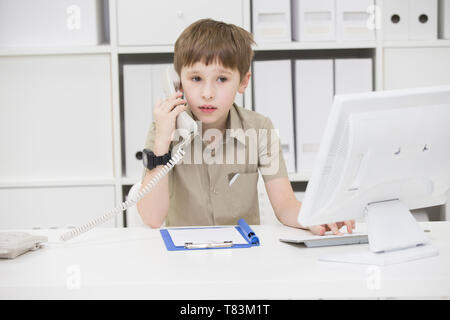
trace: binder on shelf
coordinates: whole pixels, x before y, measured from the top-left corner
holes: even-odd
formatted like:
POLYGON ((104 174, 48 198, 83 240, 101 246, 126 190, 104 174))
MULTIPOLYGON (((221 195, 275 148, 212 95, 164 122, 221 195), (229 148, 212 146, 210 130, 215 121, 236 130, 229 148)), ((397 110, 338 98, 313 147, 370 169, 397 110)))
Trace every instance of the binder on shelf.
POLYGON ((278 129, 284 158, 288 173, 295 173, 295 155, 294 132, 293 102, 292 95, 291 60, 272 60, 270 61, 255 61, 253 66, 254 82, 254 105, 255 111, 269 117, 273 123, 274 129, 278 129))
POLYGON ((260 245, 259 239, 255 233, 245 221, 244 219, 238 219, 238 226, 224 226, 202 227, 176 228, 168 228, 159 230, 168 251, 190 250, 209 249, 238 248, 246 248, 260 245))
POLYGON ((409 34, 409 0, 389 0, 383 2, 382 13, 383 40, 408 40, 409 34))
POLYGON ((444 39, 450 39, 450 0, 439 0, 438 6, 439 18, 438 16, 439 26, 438 30, 439 34, 439 38, 444 39))
POLYGON ((336 59, 334 64, 335 68, 334 72, 335 80, 334 78, 335 86, 335 94, 357 93, 362 92, 369 92, 373 90, 372 60, 371 58, 357 58, 355 59, 336 59))
POLYGON ((374 8, 374 0, 347 0, 345 1, 336 1, 336 37, 338 41, 366 41, 375 40, 375 25, 371 25, 376 23, 375 18, 370 15, 374 8))
POLYGON ((409 40, 432 40, 437 39, 437 32, 438 28, 437 19, 438 14, 437 9, 437 0, 410 0, 409 5, 409 40))
POLYGON ((296 85, 295 89, 296 113, 295 117, 296 122, 297 162, 297 172, 307 178, 311 175, 316 159, 319 146, 325 127, 332 103, 333 97, 333 60, 329 59, 315 59, 313 60, 295 60, 295 67, 296 85))
POLYGON ((165 68, 172 64, 124 64, 123 69, 124 107, 125 157, 125 177, 137 180, 141 177, 143 169, 142 158, 142 151, 145 145, 147 134, 153 120, 153 107, 158 98, 162 98, 164 93, 163 85, 162 81, 165 68))
POLYGON ((256 43, 271 42, 291 42, 291 13, 290 0, 281 0, 277 1, 265 0, 259 0, 257 1, 253 1, 253 8, 252 12, 253 16, 253 32, 256 43))
POLYGON ((321 1, 311 0, 293 0, 292 10, 293 22, 293 39, 296 41, 333 41, 336 39, 335 32, 335 0, 325 0, 321 1))

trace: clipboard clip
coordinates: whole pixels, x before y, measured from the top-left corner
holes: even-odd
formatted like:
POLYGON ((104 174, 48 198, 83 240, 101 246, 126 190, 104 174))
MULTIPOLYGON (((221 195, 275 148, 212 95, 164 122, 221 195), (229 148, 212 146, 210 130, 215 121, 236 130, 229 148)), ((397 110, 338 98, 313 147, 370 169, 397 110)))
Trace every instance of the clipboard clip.
POLYGON ((213 248, 217 248, 232 247, 233 245, 233 241, 226 241, 222 242, 218 242, 200 243, 186 242, 184 246, 187 249, 196 249, 213 248))

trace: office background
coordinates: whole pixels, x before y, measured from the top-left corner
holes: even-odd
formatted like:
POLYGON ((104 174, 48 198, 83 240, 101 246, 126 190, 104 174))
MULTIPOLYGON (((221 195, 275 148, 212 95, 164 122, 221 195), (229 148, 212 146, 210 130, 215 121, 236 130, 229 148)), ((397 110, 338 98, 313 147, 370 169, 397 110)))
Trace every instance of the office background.
MULTIPOLYGON (((450 84, 450 0, 277 0, 231 0, 225 1, 183 0, 0 0, 0 228, 62 228, 79 225, 121 203, 134 183, 140 180, 142 169, 140 155, 151 120, 154 101, 162 94, 161 71, 173 61, 173 44, 182 30, 196 20, 209 17, 238 25, 254 33, 256 43, 252 83, 244 95, 236 98, 238 105, 255 110, 271 118, 279 132, 290 179, 297 197, 301 200, 311 173, 329 111, 335 94, 450 84)), ((450 218, 443 206, 413 210, 419 220, 444 220, 450 218)), ((133 219, 125 213, 104 225, 122 227, 132 225, 133 219)), ((262 208, 271 206, 260 178, 259 193, 262 208)), ((262 224, 275 222, 274 215, 262 217, 262 224)))

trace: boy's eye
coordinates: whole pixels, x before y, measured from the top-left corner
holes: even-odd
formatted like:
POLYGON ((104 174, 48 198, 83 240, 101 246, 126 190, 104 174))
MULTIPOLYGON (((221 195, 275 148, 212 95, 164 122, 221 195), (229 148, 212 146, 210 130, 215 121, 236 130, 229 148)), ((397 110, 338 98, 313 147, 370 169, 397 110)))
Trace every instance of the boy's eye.
POLYGON ((222 82, 228 81, 227 80, 227 78, 225 77, 219 77, 219 81, 222 82))
POLYGON ((201 80, 199 76, 195 76, 191 78, 193 79, 192 80, 195 82, 197 82, 201 80))

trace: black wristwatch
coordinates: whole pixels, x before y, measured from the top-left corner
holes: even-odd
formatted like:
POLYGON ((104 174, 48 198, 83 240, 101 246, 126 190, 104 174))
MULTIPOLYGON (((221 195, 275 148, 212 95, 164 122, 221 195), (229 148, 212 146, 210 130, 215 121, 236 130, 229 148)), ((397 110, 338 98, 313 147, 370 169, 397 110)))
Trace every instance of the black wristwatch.
POLYGON ((171 158, 171 153, 169 149, 169 152, 162 156, 156 156, 152 151, 148 149, 144 149, 143 152, 143 161, 144 167, 150 170, 158 166, 159 165, 164 165, 168 163, 171 158))

